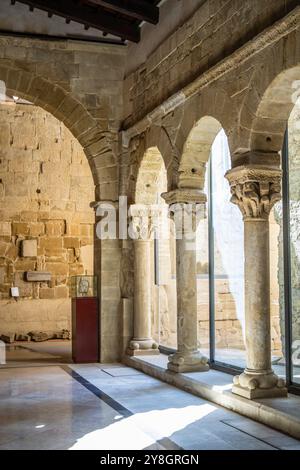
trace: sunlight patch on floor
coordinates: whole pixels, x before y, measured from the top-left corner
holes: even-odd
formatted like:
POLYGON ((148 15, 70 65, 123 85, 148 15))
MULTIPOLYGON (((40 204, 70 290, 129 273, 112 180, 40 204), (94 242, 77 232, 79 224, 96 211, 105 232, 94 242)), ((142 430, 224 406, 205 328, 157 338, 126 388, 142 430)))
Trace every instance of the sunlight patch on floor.
POLYGON ((211 404, 204 404, 199 406, 190 406, 178 409, 171 408, 166 410, 156 410, 144 413, 138 413, 130 417, 101 429, 96 430, 83 436, 69 450, 140 450, 145 448, 164 438, 169 437, 193 423, 202 419, 217 409, 211 404))

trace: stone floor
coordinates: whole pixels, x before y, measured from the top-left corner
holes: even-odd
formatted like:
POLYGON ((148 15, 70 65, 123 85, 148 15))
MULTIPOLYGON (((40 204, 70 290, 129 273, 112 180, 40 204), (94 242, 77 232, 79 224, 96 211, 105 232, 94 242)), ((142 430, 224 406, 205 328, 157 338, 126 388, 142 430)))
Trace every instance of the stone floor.
POLYGON ((52 340, 44 342, 19 342, 6 345, 6 363, 1 365, 0 368, 27 366, 42 365, 40 364, 49 365, 59 363, 68 363, 72 362, 71 353, 71 341, 65 340, 52 340))
MULTIPOLYGON (((5 367, 13 367, 23 365, 38 365, 41 363, 47 364, 66 363, 72 362, 71 355, 71 341, 55 340, 39 343, 29 342, 20 342, 10 345, 6 345, 6 363, 5 367)), ((245 351, 234 349, 218 349, 216 352, 216 359, 228 364, 238 367, 243 368, 245 367, 245 351)), ((281 377, 285 378, 285 364, 276 364, 276 357, 274 357, 273 369, 281 377)), ((295 382, 300 382, 300 367, 294 367, 294 376, 295 382)), ((202 350, 205 355, 209 355, 209 351, 204 349, 202 350)), ((0 365, 0 369, 4 366, 0 365)))
POLYGON ((9 449, 95 449, 99 450, 160 449, 190 449, 194 450, 211 449, 251 449, 255 450, 300 449, 300 442, 287 436, 223 408, 166 384, 124 365, 94 365, 63 365, 5 368, 0 371, 0 450, 9 449))
MULTIPOLYGON (((295 449, 300 450, 300 441, 272 429, 208 401, 171 386, 130 367, 119 364, 105 366, 100 364, 82 365, 70 364, 70 342, 54 341, 45 343, 14 345, 7 347, 7 364, 0 367, 0 449, 93 449, 102 450, 159 449, 214 450, 251 449, 256 450, 295 449)), ((212 371, 201 376, 214 381, 215 387, 226 390, 228 375, 212 371), (211 374, 219 375, 212 378, 211 374)), ((166 357, 162 355, 149 360, 163 366, 166 357)))
MULTIPOLYGON (((232 387, 232 376, 223 372, 215 370, 211 370, 204 374, 200 372, 182 373, 183 376, 200 382, 211 387, 214 390, 222 392, 230 391, 232 387)), ((287 412, 300 419, 300 396, 289 394, 289 398, 269 398, 254 400, 260 403, 265 404, 281 411, 287 412)), ((150 364, 158 366, 167 370, 168 358, 165 354, 161 354, 158 356, 141 356, 139 359, 150 364)), ((273 366, 273 368, 279 376, 285 378, 282 366, 273 366)))

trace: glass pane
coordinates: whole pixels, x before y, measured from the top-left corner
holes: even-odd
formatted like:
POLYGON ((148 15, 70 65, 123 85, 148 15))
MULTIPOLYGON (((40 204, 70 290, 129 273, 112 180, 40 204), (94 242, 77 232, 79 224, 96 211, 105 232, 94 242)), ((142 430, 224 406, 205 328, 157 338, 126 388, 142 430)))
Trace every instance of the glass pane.
POLYGON ((231 167, 231 162, 227 138, 223 129, 218 135, 213 143, 211 155, 212 181, 212 205, 214 240, 214 259, 215 271, 214 275, 215 299, 215 338, 216 342, 215 361, 242 368, 246 367, 245 336, 244 291, 244 228, 241 211, 236 206, 230 202, 231 197, 230 186, 224 175, 231 167))
POLYGON ((78 276, 71 276, 71 298, 88 297, 97 297, 97 276, 85 275, 78 276))
POLYGON ((284 379, 286 378, 285 345, 285 313, 284 290, 284 274, 283 251, 283 234, 282 211, 282 202, 278 202, 274 207, 270 215, 270 297, 271 319, 271 339, 272 365, 276 374, 284 379))
POLYGON ((289 182, 290 192, 289 196, 290 200, 290 245, 291 267, 292 311, 292 379, 296 384, 300 384, 300 135, 299 131, 300 121, 300 102, 298 101, 290 117, 289 122, 289 182))
MULTIPOLYGON (((208 231, 208 217, 199 222, 197 233, 197 302, 198 324, 198 344, 203 354, 209 357, 209 254, 208 231)), ((207 191, 207 183, 206 185, 206 193, 207 191)))

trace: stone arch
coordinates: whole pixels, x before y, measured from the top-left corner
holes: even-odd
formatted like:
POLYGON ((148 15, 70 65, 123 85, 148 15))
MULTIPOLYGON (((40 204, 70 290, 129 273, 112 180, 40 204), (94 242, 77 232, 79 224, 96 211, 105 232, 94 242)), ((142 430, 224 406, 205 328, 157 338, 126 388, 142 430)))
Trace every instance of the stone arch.
POLYGON ((178 187, 183 188, 204 189, 206 166, 209 159, 212 145, 217 135, 223 127, 218 120, 211 116, 205 116, 196 123, 190 132, 184 146, 179 169, 178 180, 178 187))
POLYGON ((169 190, 173 185, 174 171, 174 161, 177 161, 174 157, 174 151, 167 133, 162 127, 154 126, 147 131, 147 133, 131 140, 129 147, 129 176, 127 184, 129 201, 136 201, 137 187, 138 183, 146 177, 146 168, 148 164, 148 177, 152 172, 152 179, 155 180, 154 175, 156 171, 165 171, 166 175, 165 187, 165 191, 169 190), (156 166, 153 161, 152 163, 149 161, 150 155, 157 161, 156 166), (152 169, 150 172, 150 166, 152 169))
POLYGON ((176 148, 181 158, 186 144, 194 128, 200 121, 206 117, 210 117, 219 122, 226 133, 229 142, 229 146, 232 147, 236 138, 236 131, 239 114, 237 104, 227 92, 226 83, 213 83, 211 87, 207 87, 200 93, 190 98, 186 102, 181 108, 181 112, 178 111, 177 126, 175 141, 176 148))
MULTIPOLYGON (((110 197, 111 189, 109 192, 109 197, 106 197, 106 192, 101 186, 102 183, 109 179, 105 177, 105 169, 116 167, 116 161, 110 144, 106 136, 95 120, 84 106, 70 93, 60 86, 55 84, 44 78, 22 68, 14 61, 4 59, 0 61, 0 79, 5 83, 7 95, 16 95, 31 102, 49 112, 59 120, 61 120, 81 145, 88 160, 91 169, 96 189, 95 199, 112 199, 117 198, 117 193, 110 197)), ((109 172, 117 175, 117 170, 109 172)))
POLYGON ((153 205, 163 201, 161 199, 161 194, 167 190, 167 172, 164 161, 158 147, 149 147, 146 151, 140 164, 136 182, 134 198, 135 203, 153 205))
POLYGON ((283 71, 276 76, 265 90, 257 106, 255 114, 252 121, 251 129, 249 139, 249 146, 251 150, 266 152, 279 152, 282 148, 285 133, 289 117, 300 95, 300 65, 283 71))

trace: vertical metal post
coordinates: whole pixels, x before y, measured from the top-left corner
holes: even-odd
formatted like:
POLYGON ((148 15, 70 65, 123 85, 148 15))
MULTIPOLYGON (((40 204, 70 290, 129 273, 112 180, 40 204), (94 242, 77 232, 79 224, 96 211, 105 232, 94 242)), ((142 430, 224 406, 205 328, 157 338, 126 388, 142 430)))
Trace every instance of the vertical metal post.
POLYGON ((161 344, 160 329, 160 324, 161 320, 160 313, 160 285, 159 254, 159 244, 158 235, 156 231, 154 239, 154 260, 155 280, 155 284, 157 288, 157 299, 158 319, 158 342, 159 346, 161 344))
POLYGON ((208 167, 208 223, 209 253, 209 312, 210 352, 210 363, 214 365, 215 359, 215 283, 214 260, 214 231, 213 208, 213 173, 212 156, 212 152, 210 155, 208 167))
POLYGON ((289 183, 289 151, 288 130, 287 128, 285 135, 282 153, 282 166, 283 176, 282 180, 283 214, 283 242, 284 264, 284 291, 285 313, 285 352, 286 372, 287 386, 291 385, 293 381, 292 360, 292 295, 291 272, 290 234, 290 206, 289 183))

